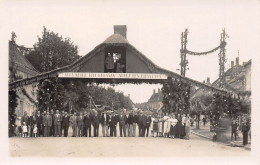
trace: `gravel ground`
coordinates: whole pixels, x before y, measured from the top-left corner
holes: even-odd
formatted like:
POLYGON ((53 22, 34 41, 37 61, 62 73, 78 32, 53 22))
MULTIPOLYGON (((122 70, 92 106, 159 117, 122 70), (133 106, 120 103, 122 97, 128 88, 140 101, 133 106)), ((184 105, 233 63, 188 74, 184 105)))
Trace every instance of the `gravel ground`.
MULTIPOLYGON (((232 147, 210 141, 191 134, 191 140, 173 139, 158 137, 99 137, 52 137, 44 138, 46 137, 30 138, 9 138, 10 156, 15 157, 115 157, 157 157, 168 156, 172 157, 179 156, 207 156, 216 157, 221 156, 225 157, 230 156, 249 156, 251 153, 243 148, 236 147, 232 147)), ((71 129, 69 134, 71 136, 71 129)))

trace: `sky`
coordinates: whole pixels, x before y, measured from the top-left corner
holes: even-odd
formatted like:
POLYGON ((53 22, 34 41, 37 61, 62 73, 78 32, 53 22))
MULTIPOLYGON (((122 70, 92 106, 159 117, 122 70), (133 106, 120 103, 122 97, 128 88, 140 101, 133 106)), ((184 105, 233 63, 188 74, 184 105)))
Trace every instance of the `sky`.
MULTIPOLYGON (((4 45, 11 37, 11 32, 14 31, 17 36, 17 43, 26 47, 33 47, 33 44, 37 42, 37 36, 41 36, 44 25, 50 30, 58 33, 65 37, 70 37, 73 42, 79 47, 79 54, 82 56, 89 52, 113 33, 113 25, 127 25, 127 38, 129 42, 159 66, 172 71, 178 73, 180 59, 181 33, 188 27, 188 42, 187 49, 198 52, 211 50, 220 44, 220 35, 224 27, 229 37, 227 40, 226 53, 227 58, 226 69, 230 68, 230 62, 239 56, 240 60, 240 64, 254 58, 259 45, 259 26, 256 26, 259 20, 259 1, 251 0, 214 0, 210 1, 202 0, 176 0, 172 1, 162 0, 161 1, 155 0, 145 1, 129 0, 123 1, 117 0, 73 1, 60 1, 56 0, 52 1, 35 1, 23 0, 19 1, 11 0, 0 0, 0 7, 1 35, 4 39, 4 45)), ((189 67, 186 76, 201 82, 209 77, 212 82, 218 78, 218 51, 206 56, 192 56, 188 55, 189 67)), ((126 95, 130 94, 130 98, 135 102, 144 102, 148 100, 154 89, 158 90, 162 85, 150 85, 146 84, 138 85, 127 84, 113 87, 118 91, 122 91, 126 95)))

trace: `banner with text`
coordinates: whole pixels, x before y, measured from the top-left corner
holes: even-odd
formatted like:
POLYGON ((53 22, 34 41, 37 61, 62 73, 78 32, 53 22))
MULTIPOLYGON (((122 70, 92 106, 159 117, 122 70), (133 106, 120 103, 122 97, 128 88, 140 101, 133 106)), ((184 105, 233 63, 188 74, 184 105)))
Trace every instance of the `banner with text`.
POLYGON ((59 73, 58 77, 63 78, 92 78, 109 79, 167 79, 167 75, 163 74, 158 74, 140 73, 95 73, 77 72, 66 72, 64 73, 59 73))

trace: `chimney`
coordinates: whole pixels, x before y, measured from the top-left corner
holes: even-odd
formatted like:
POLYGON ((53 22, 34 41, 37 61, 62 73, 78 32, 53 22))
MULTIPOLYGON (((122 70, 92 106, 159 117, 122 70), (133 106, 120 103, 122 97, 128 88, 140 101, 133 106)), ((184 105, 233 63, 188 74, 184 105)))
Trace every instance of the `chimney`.
POLYGON ((240 65, 239 64, 239 57, 237 57, 236 60, 236 66, 240 65))
POLYGON ((205 80, 203 80, 204 85, 205 84, 205 80))
POLYGON ((159 87, 158 91, 159 95, 161 93, 160 89, 159 87))
POLYGON ((235 67, 234 66, 234 61, 231 61, 231 68, 235 67))
POLYGON ((207 84, 210 84, 210 77, 207 77, 207 84))
POLYGON ((155 94, 155 88, 153 91, 153 94, 155 94))
POLYGON ((127 30, 127 26, 125 25, 114 25, 114 34, 118 33, 119 34, 126 38, 127 38, 127 33, 126 35, 127 30))
POLYGON ((128 98, 130 98, 130 94, 128 94, 128 98))

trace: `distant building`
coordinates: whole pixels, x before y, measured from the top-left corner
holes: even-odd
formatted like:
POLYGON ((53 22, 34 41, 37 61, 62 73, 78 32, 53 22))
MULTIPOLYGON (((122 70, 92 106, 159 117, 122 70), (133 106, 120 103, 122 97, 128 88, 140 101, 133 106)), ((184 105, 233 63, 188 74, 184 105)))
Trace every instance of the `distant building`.
MULTIPOLYGON (((233 91, 236 95, 245 96, 244 99, 248 100, 250 103, 251 91, 251 60, 247 61, 249 62, 244 62, 241 66, 239 62, 239 57, 236 58, 236 62, 234 65, 234 61, 231 61, 231 68, 228 69, 224 74, 225 79, 225 83, 224 88, 225 88, 229 91, 233 91)), ((195 92, 194 91, 191 97, 191 100, 202 95, 209 94, 211 94, 211 91, 206 92, 202 89, 198 88, 195 92)), ((218 79, 211 84, 209 78, 207 78, 207 82, 204 81, 204 83, 206 83, 209 85, 216 87, 218 87, 220 82, 220 79, 218 79)))
MULTIPOLYGON (((9 41, 9 75, 8 80, 9 78, 9 83, 16 81, 20 79, 23 79, 35 76, 39 74, 39 73, 27 59, 26 60, 25 54, 29 53, 30 49, 26 48, 22 46, 18 46, 15 42, 16 41, 9 41)), ((18 105, 16 108, 16 114, 18 118, 17 123, 17 124, 21 124, 19 122, 20 117, 24 114, 25 110, 30 116, 34 110, 35 112, 36 106, 36 101, 35 103, 36 97, 36 93, 37 85, 38 84, 34 83, 30 85, 26 85, 22 87, 16 88, 16 92, 18 96, 18 105)))

